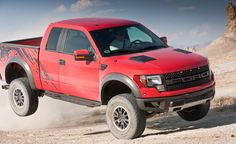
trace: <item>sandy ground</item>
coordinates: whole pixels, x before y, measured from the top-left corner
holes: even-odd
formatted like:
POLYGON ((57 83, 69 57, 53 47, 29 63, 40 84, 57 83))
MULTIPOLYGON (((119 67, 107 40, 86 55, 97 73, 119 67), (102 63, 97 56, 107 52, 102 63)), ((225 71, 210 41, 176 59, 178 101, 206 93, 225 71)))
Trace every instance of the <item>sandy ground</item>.
POLYGON ((0 92, 0 144, 7 144, 11 143, 18 144, 30 144, 34 143, 47 144, 59 143, 66 144, 76 143, 83 144, 97 143, 106 144, 112 143, 117 144, 129 143, 134 144, 138 143, 153 144, 170 144, 174 143, 189 144, 189 143, 196 144, 214 144, 220 144, 224 143, 231 144, 236 144, 236 95, 235 91, 236 87, 236 59, 233 57, 228 57, 224 59, 211 59, 211 66, 216 75, 216 96, 210 111, 208 115, 202 120, 194 122, 186 122, 174 113, 158 115, 148 120, 146 129, 142 137, 134 140, 118 140, 113 137, 106 125, 104 113, 105 108, 103 107, 93 109, 51 99, 47 97, 40 99, 40 103, 38 111, 32 116, 25 118, 18 117, 11 111, 7 97, 7 92, 0 92))
MULTIPOLYGON (((98 115, 93 115, 93 119, 100 119, 100 121, 96 123, 92 124, 87 124, 83 122, 73 126, 56 128, 46 129, 25 130, 17 131, 10 131, 0 132, 0 143, 10 143, 25 144, 40 143, 44 144, 59 143, 69 143, 67 144, 76 143, 82 143, 86 144, 93 143, 103 143, 107 144, 112 143, 116 144, 127 143, 145 143, 149 144, 166 143, 179 143, 183 144, 188 143, 196 144, 203 143, 220 143, 235 144, 236 140, 236 108, 234 103, 234 105, 219 107, 213 107, 207 117, 199 121, 190 123, 186 122, 181 119, 175 114, 157 116, 153 118, 148 121, 147 127, 142 137, 134 140, 119 140, 115 139, 109 131, 105 123, 102 112, 98 115)), ((84 121, 88 118, 81 120, 84 121)))

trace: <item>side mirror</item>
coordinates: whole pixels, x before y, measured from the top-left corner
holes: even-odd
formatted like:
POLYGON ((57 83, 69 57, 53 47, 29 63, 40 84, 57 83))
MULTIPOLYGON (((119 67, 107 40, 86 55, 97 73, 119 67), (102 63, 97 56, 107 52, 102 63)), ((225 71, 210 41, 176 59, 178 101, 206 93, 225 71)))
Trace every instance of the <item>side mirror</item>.
POLYGON ((167 46, 168 44, 168 42, 167 37, 163 36, 165 37, 160 37, 161 41, 164 42, 167 46))
POLYGON ((93 61, 94 57, 94 54, 88 50, 87 49, 83 49, 81 50, 75 50, 74 52, 74 56, 76 61, 85 61, 83 60, 89 61, 93 61))

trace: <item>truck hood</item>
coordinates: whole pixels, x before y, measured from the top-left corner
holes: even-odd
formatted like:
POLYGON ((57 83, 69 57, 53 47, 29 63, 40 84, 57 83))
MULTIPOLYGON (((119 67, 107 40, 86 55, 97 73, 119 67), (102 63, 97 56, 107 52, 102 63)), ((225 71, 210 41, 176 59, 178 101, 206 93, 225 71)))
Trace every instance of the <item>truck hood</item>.
POLYGON ((203 66, 208 64, 208 60, 204 57, 197 54, 186 51, 180 49, 168 48, 162 48, 164 49, 160 49, 146 52, 132 54, 116 56, 105 58, 104 58, 102 62, 103 64, 107 64, 110 72, 115 71, 113 72, 117 72, 124 73, 126 70, 131 71, 136 74, 161 74, 179 71, 190 69, 203 66))

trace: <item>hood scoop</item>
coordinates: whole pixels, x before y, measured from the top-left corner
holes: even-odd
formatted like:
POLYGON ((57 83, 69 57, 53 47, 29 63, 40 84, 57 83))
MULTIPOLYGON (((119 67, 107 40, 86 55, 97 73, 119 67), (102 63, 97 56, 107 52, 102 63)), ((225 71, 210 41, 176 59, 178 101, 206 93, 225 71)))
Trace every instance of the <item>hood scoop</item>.
POLYGON ((139 56, 137 56, 129 58, 129 60, 136 61, 137 62, 144 63, 155 60, 157 59, 143 55, 139 56))
POLYGON ((192 52, 181 49, 174 49, 174 51, 186 54, 188 54, 192 53, 192 52))

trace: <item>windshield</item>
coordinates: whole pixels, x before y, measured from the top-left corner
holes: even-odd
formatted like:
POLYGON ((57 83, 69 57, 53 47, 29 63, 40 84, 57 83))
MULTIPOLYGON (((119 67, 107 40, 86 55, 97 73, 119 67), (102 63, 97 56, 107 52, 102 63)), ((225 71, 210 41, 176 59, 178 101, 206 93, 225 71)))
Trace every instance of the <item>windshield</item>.
POLYGON ((102 56, 106 57, 110 56, 127 54, 140 52, 159 49, 162 48, 166 48, 166 45, 159 39, 160 38, 143 26, 141 25, 133 25, 129 26, 124 26, 105 29, 92 31, 91 34, 102 56))

